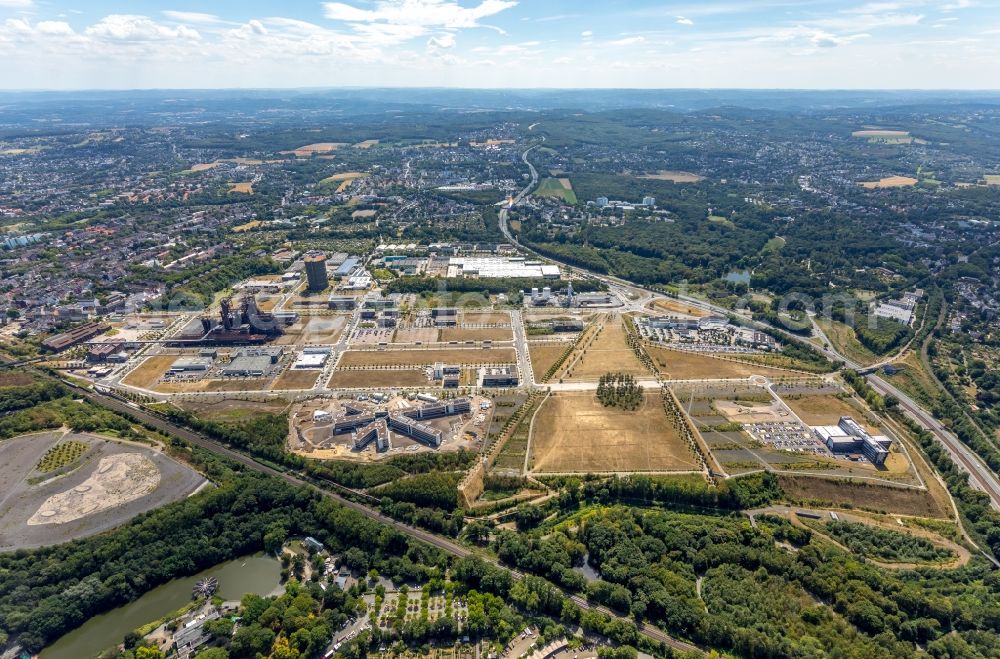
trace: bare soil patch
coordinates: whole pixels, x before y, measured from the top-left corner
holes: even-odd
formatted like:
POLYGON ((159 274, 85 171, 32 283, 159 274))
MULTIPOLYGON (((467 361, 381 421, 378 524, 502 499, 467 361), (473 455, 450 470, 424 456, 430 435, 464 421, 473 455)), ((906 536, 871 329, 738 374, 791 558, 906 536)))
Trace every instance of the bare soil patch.
POLYGON ((593 393, 553 393, 543 404, 534 419, 531 442, 531 469, 542 473, 665 471, 684 471, 697 469, 695 458, 666 418, 660 393, 646 393, 642 405, 636 412, 603 407, 593 393))
MULTIPOLYGON (((584 352, 570 368, 570 374, 564 378, 569 381, 592 380, 610 372, 618 372, 641 376, 650 375, 648 371, 638 360, 635 354, 625 342, 625 331, 620 317, 616 316, 606 322, 595 339, 586 347, 584 352)), ((572 355, 566 364, 576 358, 572 355)))
POLYGON ((528 349, 534 375, 536 381, 540 380, 571 343, 566 342, 562 343, 528 344, 528 349))
POLYGON ((656 346, 647 346, 647 351, 661 374, 670 379, 729 379, 746 378, 756 374, 770 378, 801 375, 792 371, 762 365, 737 362, 716 358, 705 354, 666 349, 656 346))
POLYGON ((649 306, 652 309, 665 312, 677 314, 682 314, 697 318, 708 316, 709 312, 673 299, 660 298, 652 301, 649 306))
POLYGON ((878 432, 878 428, 866 424, 861 410, 850 402, 832 394, 824 394, 820 395, 805 395, 793 397, 783 397, 783 402, 805 423, 812 426, 827 425, 836 425, 842 416, 852 416, 871 432, 878 432))
POLYGON ((315 143, 296 148, 290 151, 282 151, 281 154, 292 154, 298 157, 308 157, 315 153, 328 153, 348 145, 345 143, 315 143))
POLYGON ((895 130, 867 129, 869 130, 860 130, 852 132, 852 137, 862 137, 866 138, 875 137, 902 137, 909 136, 909 131, 895 130))
POLYGON ((399 387, 418 387, 429 386, 431 383, 424 370, 394 370, 372 369, 370 370, 355 370, 335 371, 328 382, 328 387, 332 388, 399 387))
POLYGON ((47 524, 64 524, 103 510, 114 508, 150 493, 160 484, 160 473, 155 464, 147 457, 136 453, 124 453, 102 458, 88 478, 74 487, 50 496, 26 522, 29 526, 47 524))
POLYGON ((435 328, 415 328, 411 327, 409 328, 397 329, 393 338, 393 343, 432 343, 438 341, 439 330, 435 328))
POLYGON ((948 518, 947 512, 941 509, 935 499, 925 491, 907 488, 884 486, 858 481, 783 474, 776 472, 779 482, 787 497, 794 501, 818 501, 888 512, 925 517, 948 518))
POLYGON ((454 341, 513 341, 513 336, 511 328, 474 328, 468 329, 454 327, 456 328, 444 328, 440 330, 439 340, 443 342, 454 341))
POLYGON ((511 348, 475 349, 456 349, 403 350, 363 351, 346 351, 337 366, 344 367, 355 367, 401 365, 427 365, 439 362, 454 364, 510 364, 516 361, 515 351, 511 348))
POLYGON ((511 321, 511 315, 505 312, 483 311, 460 311, 461 324, 488 324, 509 325, 511 321))
POLYGON ((53 545, 111 529, 142 513, 189 494, 206 481, 201 475, 151 448, 90 434, 37 433, 13 438, 0 442, 0 464, 5 466, 0 472, 0 551, 53 545), (38 480, 34 467, 45 452, 60 441, 80 441, 90 446, 77 465, 58 470, 58 476, 38 480))
POLYGON ((332 344, 337 342, 348 323, 347 317, 340 315, 332 315, 328 316, 321 316, 305 317, 292 325, 285 328, 283 334, 274 342, 279 345, 299 345, 332 344))
POLYGON ((122 381, 124 384, 141 388, 149 389, 169 368, 178 357, 175 355, 161 355, 147 358, 137 367, 128 374, 122 381))
POLYGON ((668 170, 661 170, 656 173, 639 176, 638 178, 645 179, 671 181, 677 183, 692 183, 702 181, 705 177, 692 173, 684 171, 668 170))
POLYGON ((321 369, 293 369, 289 368, 276 379, 271 388, 276 390, 293 389, 307 389, 312 388, 321 373, 321 369))
POLYGON ((867 189, 879 189, 886 188, 907 187, 915 185, 919 180, 911 177, 901 176, 897 175, 883 178, 877 181, 871 181, 861 182, 860 185, 867 189))

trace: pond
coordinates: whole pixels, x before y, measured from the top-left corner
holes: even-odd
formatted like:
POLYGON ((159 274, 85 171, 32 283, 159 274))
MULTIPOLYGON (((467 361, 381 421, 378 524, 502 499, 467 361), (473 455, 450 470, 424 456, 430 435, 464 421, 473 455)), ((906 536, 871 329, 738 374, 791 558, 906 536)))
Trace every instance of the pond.
POLYGON ((135 629, 179 609, 191 600, 191 592, 194 585, 201 578, 213 576, 219 580, 218 595, 227 600, 239 600, 246 592, 267 596, 279 586, 281 563, 273 556, 253 555, 226 562, 191 576, 175 579, 153 589, 131 603, 92 618, 76 629, 64 635, 40 653, 40 659, 85 659, 94 657, 104 650, 121 642, 126 634, 135 629))
POLYGON ((726 282, 733 283, 744 283, 749 285, 751 278, 751 272, 748 270, 743 270, 739 271, 731 271, 724 278, 726 282))

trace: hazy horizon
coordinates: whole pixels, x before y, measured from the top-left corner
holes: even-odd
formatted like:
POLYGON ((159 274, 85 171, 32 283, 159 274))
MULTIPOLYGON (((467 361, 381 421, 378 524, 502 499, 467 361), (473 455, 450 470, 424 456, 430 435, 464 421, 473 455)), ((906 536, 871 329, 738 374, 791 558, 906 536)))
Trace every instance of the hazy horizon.
POLYGON ((147 1, 0 0, 0 50, 8 64, 0 73, 0 90, 267 89, 362 87, 505 89, 596 89, 987 90, 1000 88, 1000 6, 978 0, 878 0, 767 0, 751 3, 711 0, 705 2, 640 0, 585 4, 564 0, 351 0, 343 2, 291 1, 277 8, 263 0, 207 7, 193 0, 147 1))

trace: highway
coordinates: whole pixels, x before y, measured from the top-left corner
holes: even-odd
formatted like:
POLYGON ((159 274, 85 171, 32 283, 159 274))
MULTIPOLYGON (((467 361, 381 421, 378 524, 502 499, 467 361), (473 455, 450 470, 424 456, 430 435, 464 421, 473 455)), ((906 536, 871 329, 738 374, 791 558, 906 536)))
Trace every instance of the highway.
MULTIPOLYGON (((474 555, 473 551, 449 539, 401 522, 385 515, 374 508, 317 486, 290 473, 284 472, 258 462, 247 455, 231 449, 198 433, 170 422, 156 415, 115 397, 71 385, 84 397, 94 403, 133 418, 163 433, 177 437, 204 449, 227 458, 249 469, 281 479, 293 485, 308 488, 382 524, 389 526, 402 533, 460 558, 474 555)), ((664 643, 676 650, 687 652, 700 652, 700 648, 672 637, 654 626, 645 623, 638 626, 639 632, 654 641, 664 643)), ((580 596, 565 592, 581 609, 600 612, 621 620, 632 622, 629 618, 617 614, 603 607, 593 605, 580 596)), ((511 569, 490 558, 479 556, 499 569, 509 572, 516 580, 526 576, 519 571, 511 569)), ((347 487, 342 489, 353 494, 347 487)))
MULTIPOLYGON (((876 375, 868 374, 866 378, 874 390, 883 396, 891 395, 900 401, 900 406, 908 416, 936 437, 959 466, 969 474, 969 481, 972 486, 989 495, 993 509, 1000 510, 1000 479, 987 465, 952 432, 903 392, 876 375)), ((586 276, 603 282, 627 304, 630 299, 639 301, 631 303, 631 307, 643 307, 649 301, 667 296, 615 276, 592 272, 578 266, 563 263, 549 256, 541 255, 519 243, 510 231, 508 223, 509 209, 524 199, 538 182, 537 170, 528 159, 529 153, 541 143, 528 147, 522 154, 522 160, 529 169, 531 181, 513 200, 511 204, 502 208, 498 214, 500 229, 509 242, 524 251, 538 255, 576 270, 586 276)), ((829 342, 825 341, 823 346, 812 346, 831 360, 842 362, 847 367, 860 372, 866 368, 835 351, 829 342)), ((713 313, 728 316, 732 314, 732 310, 717 306, 703 300, 685 295, 678 295, 676 299, 713 313)), ((773 329, 797 341, 801 338, 781 328, 745 318, 741 321, 755 328, 773 329)))

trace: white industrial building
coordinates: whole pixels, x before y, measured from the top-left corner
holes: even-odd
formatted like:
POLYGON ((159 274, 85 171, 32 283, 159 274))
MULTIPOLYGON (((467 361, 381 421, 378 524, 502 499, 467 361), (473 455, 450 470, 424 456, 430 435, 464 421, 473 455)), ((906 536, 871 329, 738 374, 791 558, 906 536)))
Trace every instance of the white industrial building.
POLYGON ((292 367, 294 369, 315 369, 322 368, 325 364, 329 357, 329 353, 314 353, 302 352, 296 359, 292 367))
POLYGON ((913 313, 912 309, 908 309, 887 303, 881 303, 874 308, 874 315, 879 318, 884 318, 893 320, 908 325, 911 323, 913 313))
POLYGON ((180 357, 173 362, 169 370, 175 373, 197 371, 207 371, 213 364, 213 359, 210 357, 180 357))
POLYGON ((882 466, 889 454, 889 450, 892 444, 892 439, 883 435, 872 436, 850 416, 841 417, 838 426, 817 426, 812 429, 819 440, 823 442, 831 452, 838 454, 856 452, 861 452, 873 465, 882 466))
POLYGON ((498 278, 534 278, 559 279, 561 275, 559 267, 555 265, 542 264, 538 261, 529 261, 521 257, 462 256, 449 258, 447 277, 498 278))
POLYGON ((909 325, 912 322, 915 309, 923 295, 923 289, 917 289, 905 293, 898 299, 887 300, 873 307, 873 313, 876 317, 891 319, 901 323, 909 325))

